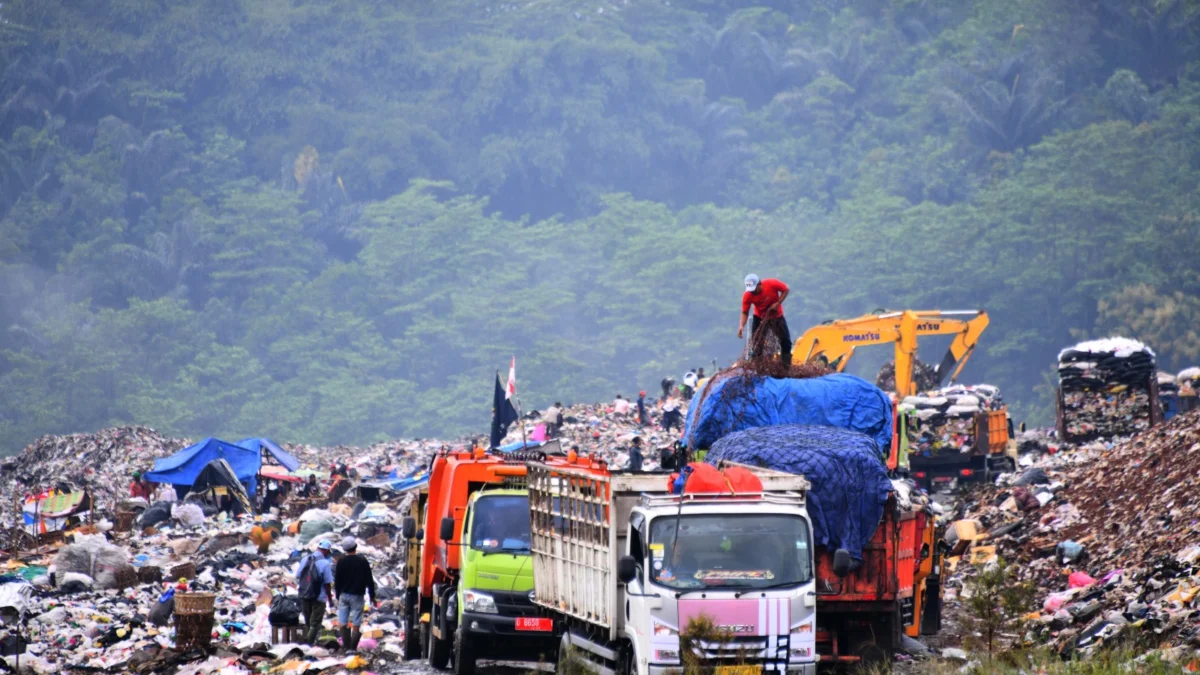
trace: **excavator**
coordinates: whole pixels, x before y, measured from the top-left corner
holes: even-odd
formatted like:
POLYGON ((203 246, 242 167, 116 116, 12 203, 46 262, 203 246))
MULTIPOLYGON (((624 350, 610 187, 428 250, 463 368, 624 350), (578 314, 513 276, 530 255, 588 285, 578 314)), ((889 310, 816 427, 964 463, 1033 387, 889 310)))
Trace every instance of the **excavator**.
POLYGON ((937 387, 949 377, 950 384, 957 380, 990 320, 985 310, 904 310, 880 312, 851 319, 827 321, 806 331, 794 344, 793 359, 804 362, 822 362, 839 372, 844 371, 858 347, 893 343, 895 352, 895 390, 891 392, 895 416, 893 441, 888 460, 889 470, 907 466, 915 478, 924 485, 955 479, 964 481, 987 476, 995 467, 1016 468, 1016 449, 1012 437, 1011 422, 1005 409, 980 413, 974 423, 974 451, 969 453, 953 453, 929 457, 908 454, 908 420, 895 404, 919 393, 914 371, 917 361, 918 337, 953 334, 953 340, 934 374, 937 387))
POLYGON ((921 336, 956 335, 936 372, 939 385, 950 372, 950 383, 955 381, 973 352, 980 335, 989 323, 988 314, 982 310, 947 311, 933 310, 905 310, 860 316, 853 319, 827 321, 806 331, 794 344, 793 358, 806 362, 822 361, 840 373, 844 370, 857 347, 893 343, 895 347, 895 394, 900 398, 918 394, 913 374, 917 350, 917 338, 921 336))

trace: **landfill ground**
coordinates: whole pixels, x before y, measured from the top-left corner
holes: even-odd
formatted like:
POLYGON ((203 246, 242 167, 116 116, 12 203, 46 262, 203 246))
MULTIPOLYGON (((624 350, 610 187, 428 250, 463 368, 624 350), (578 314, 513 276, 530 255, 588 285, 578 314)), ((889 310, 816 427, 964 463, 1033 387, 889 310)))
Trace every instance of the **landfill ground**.
MULTIPOLYGON (((20 600, 10 595, 19 584, 0 584, 0 604, 16 602, 32 617, 21 663, 35 673, 82 672, 248 673, 267 669, 284 674, 310 672, 436 673, 425 661, 402 662, 396 603, 402 578, 403 539, 397 534, 405 498, 365 506, 354 497, 308 506, 286 503, 265 554, 255 544, 259 524, 248 518, 232 520, 210 511, 146 502, 131 531, 114 524, 114 512, 130 507, 128 477, 189 444, 142 427, 123 427, 86 434, 43 437, 0 467, 0 506, 6 519, 19 518, 23 491, 83 486, 96 501, 94 510, 71 543, 51 540, 35 548, 19 536, 21 528, 8 529, 3 548, 22 552, 6 564, 10 582, 21 576, 36 589, 20 600), (311 648, 241 661, 236 656, 267 643, 269 591, 290 584, 298 558, 321 537, 340 539, 357 536, 384 595, 384 605, 366 618, 384 633, 353 662, 350 655, 311 648), (132 668, 137 659, 163 659, 175 636, 175 628, 146 619, 180 563, 195 565, 188 574, 190 591, 215 591, 221 626, 212 642, 218 654, 205 661, 178 659, 163 669, 132 668), (47 588, 46 566, 56 565, 58 589, 47 588), (141 575, 161 568, 162 581, 149 581, 141 575)), ((892 664, 892 672, 913 675, 957 669, 965 663, 963 602, 978 566, 1001 558, 1013 564, 1018 580, 1036 585, 1036 601, 1022 625, 1005 630, 1005 640, 1056 650, 1065 657, 1085 658, 1110 646, 1139 640, 1157 657, 1200 671, 1200 501, 1192 485, 1200 469, 1200 410, 1127 438, 1102 439, 1082 445, 1065 444, 1046 429, 1021 435, 1019 468, 989 484, 934 494, 925 499, 946 529, 953 569, 945 576, 942 632, 907 643, 892 664)), ((628 440, 636 434, 649 440, 646 465, 653 468, 670 435, 657 429, 658 410, 651 407, 651 429, 605 405, 566 407, 560 435, 566 446, 578 444, 619 465, 627 461, 628 440)), ((325 481, 329 464, 348 464, 358 478, 403 474, 425 466, 441 441, 390 441, 366 448, 285 446, 325 481)), ((549 664, 481 661, 478 672, 490 674, 553 672, 549 664)), ((526 418, 529 433, 541 425, 537 412, 526 418)))

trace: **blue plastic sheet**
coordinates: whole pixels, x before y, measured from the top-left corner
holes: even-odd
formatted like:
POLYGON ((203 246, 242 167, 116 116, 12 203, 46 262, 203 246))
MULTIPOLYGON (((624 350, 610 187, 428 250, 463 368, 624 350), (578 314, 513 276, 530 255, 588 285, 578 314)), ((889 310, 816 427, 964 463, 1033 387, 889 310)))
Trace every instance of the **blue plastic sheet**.
POLYGON ((833 550, 845 548, 856 563, 862 560, 862 551, 878 528, 892 486, 875 442, 864 434, 826 426, 782 425, 746 430, 727 435, 712 446, 704 461, 714 465, 724 460, 802 475, 811 483, 807 506, 814 530, 815 544, 833 550))
POLYGON ((217 459, 223 459, 229 464, 238 480, 248 485, 248 494, 255 494, 256 476, 261 466, 261 457, 260 452, 210 437, 167 458, 156 460, 153 469, 145 474, 146 479, 152 482, 191 486, 208 463, 217 459))
POLYGON ((819 425, 851 430, 871 436, 882 453, 890 448, 892 433, 892 408, 890 399, 882 390, 860 378, 845 374, 833 374, 811 379, 780 379, 761 377, 753 379, 748 388, 745 379, 735 376, 718 380, 701 396, 693 398, 687 414, 684 440, 692 449, 709 448, 725 435, 741 430, 787 424, 819 425))

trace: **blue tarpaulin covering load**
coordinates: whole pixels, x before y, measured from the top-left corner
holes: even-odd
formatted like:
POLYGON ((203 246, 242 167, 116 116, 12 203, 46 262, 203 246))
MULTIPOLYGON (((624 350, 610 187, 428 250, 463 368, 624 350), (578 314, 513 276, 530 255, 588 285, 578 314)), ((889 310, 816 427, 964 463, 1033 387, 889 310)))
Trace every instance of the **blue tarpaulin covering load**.
POLYGON ((249 494, 254 495, 255 477, 261 466, 261 456, 258 451, 210 437, 167 458, 156 460, 153 470, 144 474, 147 480, 157 483, 166 483, 191 487, 205 467, 213 460, 224 459, 233 471, 238 480, 249 485, 249 494))
POLYGON ((688 410, 684 440, 691 449, 711 448, 717 440, 730 433, 753 428, 790 424, 820 425, 852 430, 870 436, 883 453, 890 448, 892 433, 892 407, 889 397, 877 387, 855 376, 844 374, 834 374, 808 379, 780 379, 764 377, 750 378, 735 374, 710 383, 701 396, 694 398, 688 410))
POLYGON ((892 487, 875 442, 864 434, 826 426, 783 425, 751 429, 730 434, 713 444, 705 460, 712 465, 724 460, 802 475, 812 484, 807 507, 813 523, 815 543, 830 550, 846 549, 854 561, 861 562, 863 550, 879 526, 884 506, 892 487))

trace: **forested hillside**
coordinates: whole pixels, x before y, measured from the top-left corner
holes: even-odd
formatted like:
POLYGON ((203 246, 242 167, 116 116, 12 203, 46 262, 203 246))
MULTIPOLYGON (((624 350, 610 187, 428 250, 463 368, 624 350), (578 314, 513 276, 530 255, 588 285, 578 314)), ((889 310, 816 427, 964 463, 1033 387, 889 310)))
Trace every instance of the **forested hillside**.
POLYGON ((986 308, 993 320, 965 379, 1000 385, 1023 419, 1048 421, 1050 366, 1058 349, 1079 338, 1117 331, 1149 341, 1169 370, 1200 362, 1200 0, 450 0, 398 2, 379 0, 5 0, 0 15, 0 447, 11 453, 38 435, 136 420, 172 434, 267 434, 282 440, 332 444, 486 429, 494 371, 515 354, 526 407, 653 389, 662 376, 735 356, 741 278, 750 271, 790 283, 788 314, 795 335, 814 322, 880 308, 986 308))

